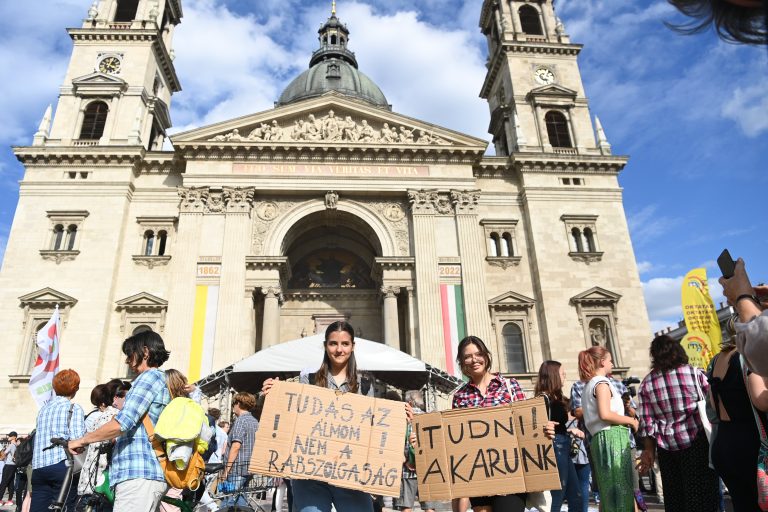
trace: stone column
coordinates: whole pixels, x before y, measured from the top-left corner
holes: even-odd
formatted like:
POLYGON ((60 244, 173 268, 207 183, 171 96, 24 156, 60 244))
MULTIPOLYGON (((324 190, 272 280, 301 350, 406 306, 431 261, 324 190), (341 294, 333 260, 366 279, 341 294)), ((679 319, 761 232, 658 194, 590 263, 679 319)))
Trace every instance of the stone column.
POLYGON ((459 247, 462 265, 462 278, 467 328, 467 333, 479 337, 490 344, 495 339, 491 326, 484 268, 484 259, 477 256, 477 248, 482 246, 483 231, 480 225, 477 213, 477 208, 480 195, 480 190, 463 191, 453 190, 451 194, 451 200, 455 208, 459 247))
POLYGON ((264 301, 261 349, 265 349, 280 343, 280 306, 281 290, 278 285, 262 288, 262 292, 265 297, 264 301))
POLYGON ((247 333, 243 331, 243 327, 248 318, 248 312, 251 307, 251 299, 246 296, 245 278, 246 274, 246 257, 249 251, 250 235, 250 217, 255 189, 251 188, 235 188, 223 187, 223 196, 225 207, 225 223, 221 266, 222 270, 221 274, 215 340, 213 371, 218 370, 252 353, 253 345, 246 345, 247 333))
POLYGON ((440 295, 438 272, 438 261, 435 237, 436 229, 436 208, 439 197, 436 190, 423 190, 419 191, 407 191, 413 218, 414 242, 416 261, 416 294, 418 313, 417 335, 418 340, 416 343, 421 359, 433 366, 444 369, 446 365, 442 331, 440 295))
POLYGON ((171 359, 167 367, 177 368, 186 373, 188 367, 196 293, 197 264, 203 216, 209 196, 209 188, 186 188, 180 187, 179 194, 181 199, 178 224, 171 262, 171 276, 167 324, 164 338, 167 344, 166 348, 171 351, 171 359))
POLYGON ((407 293, 408 321, 408 335, 407 350, 409 354, 415 357, 420 357, 416 341, 416 325, 414 297, 414 288, 410 286, 406 288, 407 293))
POLYGON ((385 285, 380 289, 383 296, 383 321, 384 341, 386 345, 400 351, 399 326, 397 295, 399 289, 395 287, 385 285))

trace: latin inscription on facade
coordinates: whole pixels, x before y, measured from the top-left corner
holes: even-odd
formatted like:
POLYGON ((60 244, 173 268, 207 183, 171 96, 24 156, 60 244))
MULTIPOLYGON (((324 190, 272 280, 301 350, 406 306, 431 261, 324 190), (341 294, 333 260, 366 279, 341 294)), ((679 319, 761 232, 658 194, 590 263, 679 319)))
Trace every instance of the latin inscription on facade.
POLYGON ((430 176, 429 166, 394 166, 372 165, 335 165, 313 164, 264 164, 234 163, 233 168, 233 174, 243 174, 267 176, 333 176, 374 178, 381 177, 410 178, 430 176))

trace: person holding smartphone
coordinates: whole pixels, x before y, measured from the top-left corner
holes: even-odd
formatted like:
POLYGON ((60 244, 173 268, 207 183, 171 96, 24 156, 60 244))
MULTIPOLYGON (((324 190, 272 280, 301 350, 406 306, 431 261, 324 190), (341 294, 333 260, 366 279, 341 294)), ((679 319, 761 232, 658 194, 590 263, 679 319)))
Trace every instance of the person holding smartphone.
POLYGON ((729 304, 733 306, 738 316, 738 320, 735 324, 737 351, 745 357, 750 370, 763 377, 768 377, 768 286, 763 285, 753 286, 746 271, 744 261, 740 258, 734 262, 732 274, 724 267, 719 257, 718 261, 724 274, 719 281, 723 288, 723 293, 727 298, 729 304))

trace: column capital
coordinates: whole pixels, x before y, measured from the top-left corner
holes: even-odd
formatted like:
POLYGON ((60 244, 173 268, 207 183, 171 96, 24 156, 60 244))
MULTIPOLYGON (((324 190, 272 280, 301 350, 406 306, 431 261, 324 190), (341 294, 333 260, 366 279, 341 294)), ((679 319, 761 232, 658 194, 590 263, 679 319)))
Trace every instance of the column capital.
POLYGON ((440 193, 437 189, 423 190, 408 190, 407 194, 411 210, 413 214, 430 215, 446 215, 452 213, 452 205, 449 196, 444 193, 440 193))
POLYGON ((180 199, 179 209, 180 213, 204 213, 206 209, 209 198, 210 192, 208 187, 179 187, 178 192, 180 199))
POLYGON ((268 299, 272 298, 276 298, 280 300, 282 297, 282 288, 278 285, 271 285, 269 286, 265 286, 261 287, 261 293, 268 299))
POLYGON ((249 214, 252 208, 255 194, 255 187, 247 187, 243 188, 239 187, 223 187, 223 197, 225 205, 225 209, 226 213, 240 213, 249 214))
POLYGON ((457 214, 473 214, 477 213, 477 209, 481 192, 480 190, 466 190, 462 191, 458 190, 451 190, 450 194, 451 200, 457 214))
POLYGON ((396 298, 396 295, 400 293, 400 287, 388 285, 383 285, 380 289, 381 293, 385 299, 392 298, 396 298))

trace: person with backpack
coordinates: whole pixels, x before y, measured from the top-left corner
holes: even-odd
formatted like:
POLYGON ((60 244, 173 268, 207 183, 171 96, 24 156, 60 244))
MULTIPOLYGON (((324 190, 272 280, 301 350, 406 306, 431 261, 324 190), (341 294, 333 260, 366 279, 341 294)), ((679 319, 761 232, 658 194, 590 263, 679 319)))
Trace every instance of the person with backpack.
MULTIPOLYGON (((36 432, 34 440, 31 483, 33 489, 30 512, 47 512, 50 504, 57 498, 67 475, 66 454, 62 446, 51 446, 51 438, 76 439, 85 435, 84 411, 80 406, 72 402, 79 388, 80 377, 73 369, 59 371, 54 377, 52 383, 55 394, 39 411, 36 422, 36 432)), ((66 504, 67 510, 73 510, 77 496, 76 484, 71 484, 66 504)))
MULTIPOLYGON (((152 425, 156 424, 162 411, 172 398, 166 384, 166 374, 158 368, 168 360, 169 354, 160 335, 150 330, 132 335, 123 342, 122 349, 129 367, 138 374, 126 396, 123 408, 113 419, 99 429, 69 443, 69 452, 78 453, 90 444, 116 438, 110 470, 110 481, 115 490, 115 500, 113 508, 114 512, 155 512, 168 487, 164 473, 144 425, 144 417, 152 425)), ((33 496, 36 491, 33 484, 33 496)))
MULTIPOLYGON (((98 442, 88 446, 78 485, 78 495, 82 497, 80 507, 84 506, 88 496, 94 493, 94 489, 104 480, 104 473, 109 463, 110 441, 98 442)), ((86 432, 93 432, 110 421, 119 411, 112 406, 113 398, 111 394, 111 388, 106 384, 99 384, 92 390, 90 398, 91 402, 96 408, 85 417, 86 432)), ((111 510, 111 506, 105 504, 100 510, 111 510)))
POLYGON ((14 455, 18 445, 18 435, 14 430, 7 435, 8 443, 4 449, 0 450, 0 456, 5 463, 2 469, 2 478, 0 482, 0 505, 12 506, 14 504, 13 500, 14 486, 16 470, 16 464, 14 460, 14 455), (1 500, 8 490, 9 500, 5 502, 1 500))

